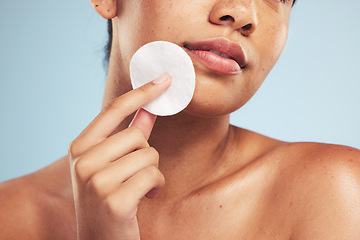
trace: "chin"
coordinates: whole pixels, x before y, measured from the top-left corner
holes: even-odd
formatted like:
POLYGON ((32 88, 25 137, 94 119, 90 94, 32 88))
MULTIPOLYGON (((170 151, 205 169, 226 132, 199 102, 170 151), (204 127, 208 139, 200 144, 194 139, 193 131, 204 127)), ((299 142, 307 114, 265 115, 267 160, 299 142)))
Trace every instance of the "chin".
POLYGON ((211 118, 224 116, 228 115, 233 112, 242 107, 245 103, 236 102, 235 99, 233 101, 229 101, 229 99, 221 99, 213 97, 212 99, 197 99, 195 96, 193 99, 187 107, 183 111, 184 113, 198 117, 205 118, 211 118))
POLYGON ((219 109, 216 109, 209 107, 205 109, 206 108, 197 108, 195 109, 190 107, 186 109, 182 112, 188 115, 191 115, 200 118, 215 118, 229 115, 232 112, 228 111, 224 111, 219 109))
POLYGON ((185 113, 199 117, 203 117, 207 118, 216 117, 227 115, 239 109, 252 97, 257 90, 257 88, 243 79, 220 77, 219 76, 213 77, 206 77, 197 75, 195 92, 192 100, 183 112, 185 113))

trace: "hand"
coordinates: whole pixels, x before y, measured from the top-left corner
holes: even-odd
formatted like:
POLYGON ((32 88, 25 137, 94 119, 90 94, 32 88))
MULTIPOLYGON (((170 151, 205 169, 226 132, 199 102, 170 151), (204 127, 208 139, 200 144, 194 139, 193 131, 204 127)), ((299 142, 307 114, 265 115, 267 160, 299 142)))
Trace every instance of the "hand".
POLYGON ((123 120, 142 106, 153 100, 170 86, 170 76, 166 74, 156 80, 129 92, 117 98, 89 124, 77 138, 70 144, 68 155, 70 163, 76 214, 78 240, 101 239, 139 240, 140 238, 136 214, 139 202, 145 196, 152 198, 164 184, 164 178, 158 169, 159 156, 156 150, 148 145, 147 141, 157 117, 142 109, 138 111, 129 128, 112 135, 115 130, 123 120))

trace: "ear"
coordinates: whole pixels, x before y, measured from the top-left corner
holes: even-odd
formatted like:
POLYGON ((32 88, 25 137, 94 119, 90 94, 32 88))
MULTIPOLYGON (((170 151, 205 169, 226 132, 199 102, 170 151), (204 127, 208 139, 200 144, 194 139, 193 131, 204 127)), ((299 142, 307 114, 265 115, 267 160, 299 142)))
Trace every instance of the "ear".
POLYGON ((104 18, 107 19, 111 19, 117 16, 117 0, 90 0, 90 2, 96 11, 97 12, 104 18))

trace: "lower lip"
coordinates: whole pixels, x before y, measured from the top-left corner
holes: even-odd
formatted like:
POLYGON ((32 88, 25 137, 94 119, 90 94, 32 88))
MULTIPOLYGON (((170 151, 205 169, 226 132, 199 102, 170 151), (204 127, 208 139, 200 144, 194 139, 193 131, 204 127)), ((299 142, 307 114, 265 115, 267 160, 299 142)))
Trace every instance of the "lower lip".
POLYGON ((216 54, 209 51, 197 50, 192 50, 186 49, 190 54, 190 56, 192 56, 200 62, 206 67, 211 70, 213 70, 220 73, 230 75, 234 75, 238 74, 241 70, 240 66, 239 65, 235 60, 231 59, 224 58, 216 54))

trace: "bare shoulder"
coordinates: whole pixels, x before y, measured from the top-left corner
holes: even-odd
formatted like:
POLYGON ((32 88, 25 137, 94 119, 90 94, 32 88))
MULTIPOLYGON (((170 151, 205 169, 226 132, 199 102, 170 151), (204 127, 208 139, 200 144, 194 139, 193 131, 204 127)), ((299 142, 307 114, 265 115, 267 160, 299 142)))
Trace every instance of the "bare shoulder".
POLYGON ((71 200, 67 199, 62 192, 57 193, 56 184, 59 188, 59 191, 62 191, 61 186, 54 183, 53 179, 48 176, 54 173, 52 170, 41 170, 41 171, 5 182, 0 183, 0 238, 5 240, 10 239, 68 239, 69 234, 72 229, 71 224, 73 224, 73 206, 71 200))
POLYGON ((283 187, 291 197, 292 207, 296 218, 293 230, 293 239, 360 239, 360 151, 356 149, 349 147, 337 145, 316 143, 290 143, 279 148, 279 154, 282 158, 283 167, 279 178, 283 187))
POLYGON ((39 221, 39 205, 37 202, 36 197, 39 193, 33 187, 28 177, 17 178, 0 184, 0 212, 2 213, 0 216, 0 239, 35 239, 36 234, 41 235, 40 228, 41 221, 39 221))

